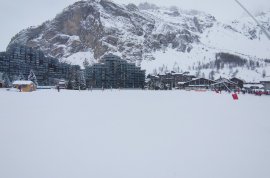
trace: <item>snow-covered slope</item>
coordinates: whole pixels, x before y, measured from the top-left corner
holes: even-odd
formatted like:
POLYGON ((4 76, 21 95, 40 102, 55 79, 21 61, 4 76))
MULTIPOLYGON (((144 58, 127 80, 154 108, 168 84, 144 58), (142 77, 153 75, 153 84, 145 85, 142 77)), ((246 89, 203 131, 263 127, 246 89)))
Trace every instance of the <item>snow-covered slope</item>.
MULTIPOLYGON (((154 5, 144 4, 137 6, 133 4, 123 5, 119 5, 107 0, 90 0, 88 1, 80 1, 68 7, 51 21, 47 21, 38 27, 32 27, 22 31, 12 39, 9 46, 17 43, 40 49, 46 53, 46 55, 59 58, 63 61, 83 66, 83 61, 95 62, 102 56, 108 52, 115 53, 127 60, 139 64, 150 73, 164 65, 167 70, 172 70, 171 65, 182 70, 193 70, 198 74, 211 71, 214 71, 216 77, 224 73, 225 76, 240 76, 247 80, 261 80, 264 72, 270 76, 269 64, 263 60, 270 58, 270 42, 265 38, 260 29, 253 21, 247 18, 239 19, 229 23, 218 22, 212 15, 193 10, 183 10, 173 7, 172 8, 158 7, 154 5), (239 67, 227 64, 220 71, 215 66, 201 69, 200 65, 207 65, 215 62, 217 53, 227 53, 239 56, 248 62, 239 67), (254 67, 249 67, 250 60, 254 63, 260 63, 254 67)), ((270 12, 260 14, 257 18, 264 25, 266 29, 270 30, 270 12)))
POLYGON ((8 92, 0 89, 0 106, 1 110, 0 125, 0 178, 7 178, 144 178, 258 178, 266 178, 270 177, 269 167, 270 163, 270 129, 269 110, 270 100, 269 96, 258 97, 251 95, 239 95, 240 101, 233 101, 232 96, 226 93, 218 94, 213 92, 159 91, 112 90, 98 91, 73 91, 63 90, 59 93, 53 90, 43 90, 31 93, 8 92), (23 100, 32 104, 22 104, 23 100))

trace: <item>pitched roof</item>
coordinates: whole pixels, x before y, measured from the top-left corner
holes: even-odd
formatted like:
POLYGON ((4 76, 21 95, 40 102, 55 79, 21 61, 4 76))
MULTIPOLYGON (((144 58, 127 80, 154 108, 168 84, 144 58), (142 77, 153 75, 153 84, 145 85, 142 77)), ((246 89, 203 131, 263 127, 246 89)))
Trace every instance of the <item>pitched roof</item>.
POLYGON ((14 80, 13 85, 30 85, 34 83, 31 81, 26 81, 22 80, 20 81, 15 81, 14 80))

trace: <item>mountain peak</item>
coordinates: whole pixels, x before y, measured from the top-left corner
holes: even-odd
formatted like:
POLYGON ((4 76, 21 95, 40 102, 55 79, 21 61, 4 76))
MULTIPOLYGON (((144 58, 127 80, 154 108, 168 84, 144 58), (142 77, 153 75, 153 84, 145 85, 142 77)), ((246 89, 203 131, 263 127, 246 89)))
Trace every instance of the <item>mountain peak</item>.
MULTIPOLYGON (((229 52, 235 54, 243 54, 248 56, 269 58, 269 55, 265 55, 268 48, 260 44, 260 40, 264 40, 260 29, 248 21, 233 22, 229 24, 225 24, 216 20, 215 17, 209 14, 195 10, 183 10, 176 7, 159 7, 153 4, 143 3, 137 6, 134 4, 120 5, 108 0, 87 0, 76 2, 66 8, 52 20, 48 21, 37 27, 34 27, 23 30, 12 39, 9 45, 19 44, 35 48, 41 50, 48 56, 59 58, 60 60, 82 65, 84 60, 97 61, 105 54, 109 53, 116 53, 126 60, 136 63, 140 63, 144 61, 154 61, 157 57, 156 52, 174 51, 181 57, 184 53, 183 60, 197 61, 202 60, 215 60, 215 54, 221 52, 229 52), (256 44, 260 46, 260 53, 254 50, 248 51, 244 49, 255 49, 256 44), (236 47, 231 47, 235 44, 239 45, 236 47)), ((269 23, 263 23, 267 29, 270 29, 269 23)), ((269 20, 269 16, 265 13, 264 18, 269 20)), ((194 65, 191 62, 190 66, 194 65)))

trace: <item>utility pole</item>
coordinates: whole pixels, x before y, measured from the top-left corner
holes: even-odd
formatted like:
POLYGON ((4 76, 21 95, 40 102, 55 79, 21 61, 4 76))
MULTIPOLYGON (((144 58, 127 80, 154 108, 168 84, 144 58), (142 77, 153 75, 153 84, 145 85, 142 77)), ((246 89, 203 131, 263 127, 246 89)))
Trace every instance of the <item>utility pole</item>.
POLYGON ((234 1, 250 16, 257 24, 261 29, 265 35, 266 35, 269 40, 270 40, 270 34, 269 33, 260 23, 247 9, 248 8, 244 8, 246 7, 237 0, 234 1))

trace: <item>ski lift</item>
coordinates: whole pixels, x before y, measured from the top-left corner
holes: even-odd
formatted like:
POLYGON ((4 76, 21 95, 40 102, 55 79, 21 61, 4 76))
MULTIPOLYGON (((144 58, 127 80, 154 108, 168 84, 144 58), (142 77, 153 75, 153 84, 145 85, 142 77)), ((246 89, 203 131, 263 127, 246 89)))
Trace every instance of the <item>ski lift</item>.
MULTIPOLYGON (((233 100, 239 100, 239 98, 236 92, 235 92, 232 94, 233 100)), ((227 91, 233 92, 224 82, 223 85, 229 90, 227 91)))

